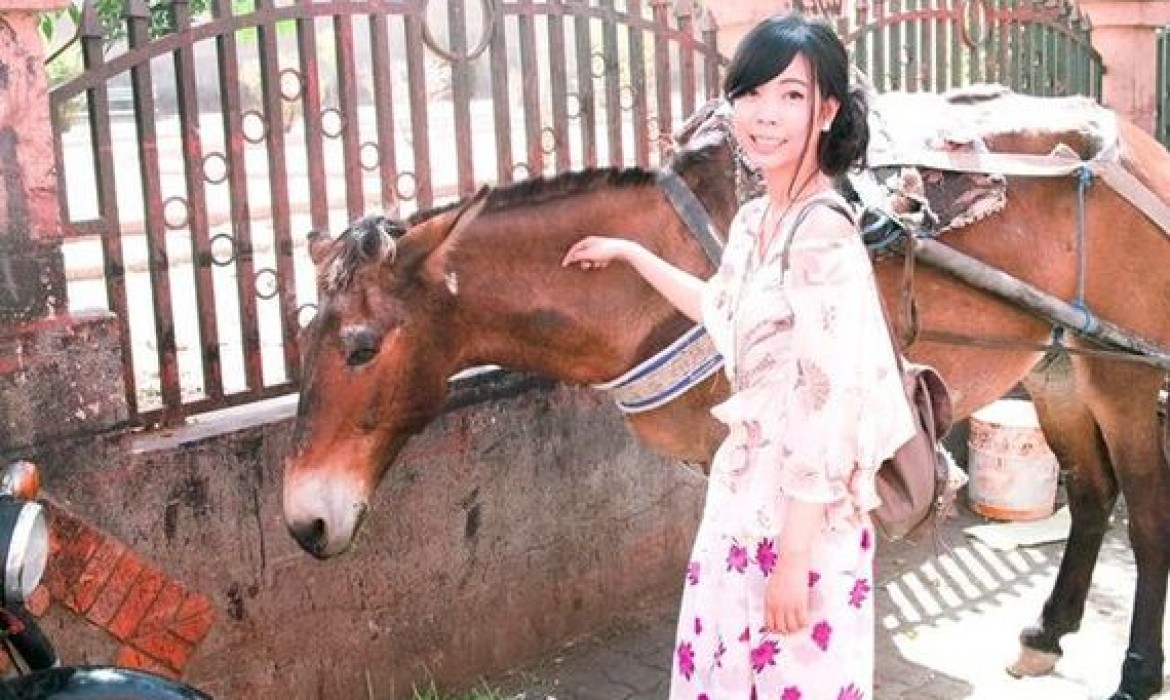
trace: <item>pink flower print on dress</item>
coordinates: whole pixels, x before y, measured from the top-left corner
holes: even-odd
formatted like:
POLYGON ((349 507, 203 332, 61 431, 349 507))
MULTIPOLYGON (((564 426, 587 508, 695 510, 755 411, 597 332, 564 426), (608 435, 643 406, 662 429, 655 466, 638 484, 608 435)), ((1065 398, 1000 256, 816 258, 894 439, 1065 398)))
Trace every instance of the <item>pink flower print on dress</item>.
POLYGON ((700 565, 698 561, 693 561, 688 564, 686 578, 689 585, 697 585, 699 581, 700 565))
POLYGON ((831 640, 832 632, 832 628, 828 621, 822 621, 813 626, 811 635, 813 642, 823 651, 827 651, 831 640))
POLYGON ((713 658, 715 668, 722 668, 722 660, 727 650, 721 636, 717 644, 713 658))
POLYGON ((864 694, 856 685, 851 683, 849 686, 842 688, 837 697, 837 700, 864 700, 864 694))
POLYGON ((780 700, 801 700, 803 693, 795 686, 789 686, 784 689, 780 700))
POLYGON ((695 669, 695 662, 693 646, 688 642, 681 642, 677 651, 677 659, 680 673, 686 680, 690 680, 694 673, 695 669))
POLYGON ((701 635, 703 628, 702 621, 700 617, 695 617, 694 622, 694 629, 696 636, 701 635))
POLYGON ((850 594, 850 605, 856 608, 860 609, 867 598, 871 590, 871 586, 866 578, 858 578, 855 582, 850 594))
POLYGON ((747 549, 734 542, 730 547, 727 559, 728 571, 734 570, 739 573, 744 573, 749 563, 749 559, 747 549))
POLYGON ((809 588, 815 587, 815 586, 822 576, 818 573, 820 572, 810 570, 808 577, 808 584, 809 588))
POLYGON ((777 560, 777 556, 772 539, 763 539, 758 544, 756 550, 756 561, 763 575, 768 577, 774 569, 777 560))
POLYGON ((828 376, 816 363, 803 359, 799 364, 799 376, 797 387, 801 394, 805 407, 811 411, 820 411, 825 407, 831 390, 831 384, 828 376))
POLYGON ((754 671, 758 673, 763 671, 766 667, 775 665, 775 658, 779 651, 777 643, 772 640, 768 640, 751 650, 750 657, 754 671))
POLYGON ((871 532, 867 527, 861 531, 861 540, 860 545, 862 551, 868 551, 872 546, 872 536, 871 532))
POLYGON ((743 631, 739 637, 738 636, 738 641, 746 643, 750 640, 750 632, 749 628, 745 627, 743 631))

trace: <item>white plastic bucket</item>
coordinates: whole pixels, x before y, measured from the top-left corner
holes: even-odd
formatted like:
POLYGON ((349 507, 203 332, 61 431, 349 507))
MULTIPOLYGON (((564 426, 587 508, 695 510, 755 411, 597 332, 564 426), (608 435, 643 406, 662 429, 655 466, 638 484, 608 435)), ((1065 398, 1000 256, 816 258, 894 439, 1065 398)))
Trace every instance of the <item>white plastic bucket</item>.
POLYGON ((1034 407, 1030 401, 1019 399, 1002 399, 972 414, 970 421, 968 470, 969 474, 968 495, 970 507, 976 512, 996 520, 1033 520, 1048 517, 1054 512, 1059 466, 1041 431, 1034 407))

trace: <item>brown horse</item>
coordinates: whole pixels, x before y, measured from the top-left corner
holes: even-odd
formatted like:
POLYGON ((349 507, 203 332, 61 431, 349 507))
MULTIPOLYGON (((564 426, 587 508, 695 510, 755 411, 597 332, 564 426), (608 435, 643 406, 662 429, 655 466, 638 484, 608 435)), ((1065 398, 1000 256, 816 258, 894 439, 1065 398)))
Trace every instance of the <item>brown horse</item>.
MULTIPOLYGON (((437 416, 444 399, 448 377, 467 366, 497 364, 584 385, 613 379, 672 341, 690 324, 623 265, 587 272, 560 267, 566 249, 585 234, 602 233, 634 238, 675 264, 697 275, 710 275, 714 268, 672 209, 651 171, 602 169, 482 191, 471 200, 404 225, 376 217, 359 221, 336 240, 314 240, 310 249, 319 274, 319 314, 305 330, 302 390, 293 452, 284 466, 284 513, 292 535, 312 555, 325 559, 344 551, 355 536, 372 493, 408 438, 437 416)), ((1079 627, 1094 566, 1117 497, 1124 493, 1138 574, 1129 647, 1116 700, 1147 699, 1163 685, 1162 632, 1170 555, 1170 473, 1161 440, 1156 397, 1165 372, 1147 365, 1034 349, 1051 338, 1052 324, 938 272, 919 266, 914 291, 922 329, 1031 344, 1031 349, 968 346, 919 340, 910 356, 938 367, 954 391, 956 417, 965 416, 1024 381, 1039 409, 1043 430, 1065 471, 1073 524, 1058 575, 1037 626, 1024 631, 1020 670, 1036 674, 1051 670, 1060 652, 1059 639, 1079 627)), ((1084 300, 1096 314, 1164 346, 1170 342, 1170 236, 1107 185, 1093 185, 1084 196, 1084 300)), ((1072 299, 1078 286, 1078 194, 1070 178, 1008 177, 1004 209, 944 235, 941 241, 1063 299, 1072 299)), ((727 382, 718 374, 664 407, 631 418, 632 429, 651 447, 684 460, 707 462, 724 434, 707 410, 727 393, 727 382)), ((736 206, 734 145, 718 139, 694 143, 673 157, 671 165, 702 199, 719 229, 725 231, 736 206)), ((1121 165, 1164 201, 1170 200, 1170 154, 1138 128, 1120 124, 1121 165)), ((1096 147, 1085 133, 1027 126, 987 134, 987 145, 996 152, 1045 154, 1060 141, 1087 158, 1096 147)), ((897 309, 901 261, 880 261, 876 267, 888 308, 897 309)), ((1083 342, 1071 336, 1065 342, 1074 349, 1083 342)))

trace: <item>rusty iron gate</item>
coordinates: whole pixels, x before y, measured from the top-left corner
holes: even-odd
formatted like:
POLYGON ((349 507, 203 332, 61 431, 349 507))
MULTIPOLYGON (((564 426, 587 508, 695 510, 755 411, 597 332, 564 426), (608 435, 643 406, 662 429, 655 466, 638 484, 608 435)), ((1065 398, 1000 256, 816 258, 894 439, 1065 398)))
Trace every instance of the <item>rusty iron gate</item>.
POLYGON ((794 4, 834 20, 839 34, 848 40, 854 64, 867 75, 879 92, 898 90, 939 92, 980 82, 1000 83, 1022 93, 1045 96, 1080 94, 1100 99, 1103 71, 1102 57, 1091 45, 1091 24, 1071 0, 856 0, 843 5, 841 0, 799 0, 794 4))
MULTIPOLYGON (((472 192, 480 182, 501 183, 599 165, 656 165, 666 135, 704 99, 717 94, 722 64, 713 20, 697 0, 207 0, 211 12, 192 17, 192 0, 168 0, 152 7, 140 0, 126 0, 124 16, 102 25, 92 0, 85 1, 78 41, 49 65, 78 60, 81 74, 52 89, 52 102, 71 306, 92 302, 115 311, 122 326, 126 394, 134 424, 173 425, 194 414, 294 392, 298 381, 297 331, 314 312, 314 278, 302 243, 309 230, 340 231, 351 219, 376 210, 404 215, 472 192)), ((1102 61, 1089 42, 1090 24, 1068 0, 793 0, 791 7, 830 18, 850 45, 854 60, 880 90, 941 90, 993 80, 1030 94, 1100 94, 1102 61)))
POLYGON ((190 415, 295 391, 298 378, 297 331, 315 309, 314 275, 302 244, 309 230, 340 231, 351 219, 376 211, 404 214, 473 192, 480 182, 498 183, 600 165, 655 165, 665 135, 717 89, 721 63, 711 18, 686 2, 663 0, 379 0, 316 2, 305 0, 210 0, 210 12, 193 17, 189 0, 169 0, 169 18, 140 0, 127 0, 123 17, 103 23, 92 0, 86 0, 77 42, 49 64, 78 60, 81 73, 51 90, 71 304, 100 303, 116 313, 122 325, 125 385, 133 423, 172 426, 190 415))
POLYGON ((1170 148, 1170 27, 1163 27, 1157 31, 1156 74, 1156 93, 1157 97, 1155 135, 1162 144, 1170 148))

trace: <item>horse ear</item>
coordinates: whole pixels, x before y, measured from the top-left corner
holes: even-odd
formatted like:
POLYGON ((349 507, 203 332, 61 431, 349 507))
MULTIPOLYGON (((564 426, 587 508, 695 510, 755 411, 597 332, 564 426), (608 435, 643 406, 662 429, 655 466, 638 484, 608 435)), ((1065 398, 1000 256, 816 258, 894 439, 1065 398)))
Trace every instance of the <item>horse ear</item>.
POLYGON ((470 200, 457 210, 449 230, 447 237, 451 239, 473 222, 482 210, 487 201, 491 188, 484 184, 470 200))
POLYGON ((311 260, 315 266, 320 266, 325 260, 329 249, 333 243, 333 239, 326 233, 314 230, 307 233, 308 250, 311 260))

